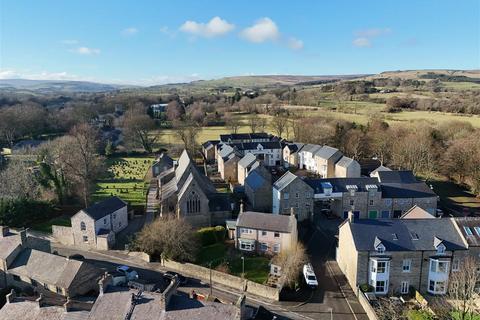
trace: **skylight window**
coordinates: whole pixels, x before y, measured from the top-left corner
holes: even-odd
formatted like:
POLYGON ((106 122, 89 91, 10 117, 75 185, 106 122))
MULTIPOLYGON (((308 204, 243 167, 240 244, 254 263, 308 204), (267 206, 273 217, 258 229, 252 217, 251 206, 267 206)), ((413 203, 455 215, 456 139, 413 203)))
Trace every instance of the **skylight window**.
POLYGON ((475 228, 474 226, 474 229, 478 236, 480 236, 480 227, 476 226, 475 228))
POLYGON ((393 236, 393 240, 398 240, 398 237, 396 233, 393 233, 392 236, 393 236))
POLYGON ((469 236, 472 236, 473 234, 473 233, 470 227, 464 226, 465 233, 469 236))
POLYGON ((419 237, 417 233, 413 232, 410 233, 412 240, 419 240, 419 237))

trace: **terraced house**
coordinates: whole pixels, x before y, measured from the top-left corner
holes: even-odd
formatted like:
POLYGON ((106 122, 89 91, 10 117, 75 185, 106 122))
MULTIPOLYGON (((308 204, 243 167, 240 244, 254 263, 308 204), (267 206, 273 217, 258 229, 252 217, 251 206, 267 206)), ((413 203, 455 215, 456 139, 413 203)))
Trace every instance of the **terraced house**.
POLYGON ((273 184, 272 195, 272 212, 275 214, 289 215, 292 209, 294 210, 298 220, 301 221, 313 218, 313 189, 303 180, 291 172, 288 171, 273 184))
POLYGON ((429 219, 375 219, 355 220, 351 212, 348 218, 339 228, 339 237, 336 260, 353 288, 366 284, 370 285, 375 294, 381 295, 392 294, 408 294, 411 287, 425 294, 446 294, 450 273, 458 271, 460 266, 458 259, 468 255, 468 245, 459 231, 456 222, 453 218, 429 219))

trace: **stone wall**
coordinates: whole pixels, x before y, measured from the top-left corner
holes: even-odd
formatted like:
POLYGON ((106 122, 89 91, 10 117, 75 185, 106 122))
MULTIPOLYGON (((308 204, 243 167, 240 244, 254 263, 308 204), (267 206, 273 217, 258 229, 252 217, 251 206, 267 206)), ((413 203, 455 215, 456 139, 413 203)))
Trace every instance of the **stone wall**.
POLYGON ((183 274, 193 276, 207 282, 210 280, 210 272, 211 274, 212 282, 232 288, 236 290, 243 291, 256 295, 277 301, 279 301, 280 289, 270 287, 256 283, 228 274, 189 263, 180 263, 170 260, 162 259, 162 266, 176 271, 183 274))
POLYGON ((357 289, 357 296, 359 301, 361 305, 365 311, 367 315, 370 320, 378 320, 378 318, 373 307, 372 307, 362 291, 358 288, 357 289))
POLYGON ((74 245, 74 240, 72 227, 68 227, 55 225, 52 225, 52 233, 54 238, 59 242, 65 245, 74 245))

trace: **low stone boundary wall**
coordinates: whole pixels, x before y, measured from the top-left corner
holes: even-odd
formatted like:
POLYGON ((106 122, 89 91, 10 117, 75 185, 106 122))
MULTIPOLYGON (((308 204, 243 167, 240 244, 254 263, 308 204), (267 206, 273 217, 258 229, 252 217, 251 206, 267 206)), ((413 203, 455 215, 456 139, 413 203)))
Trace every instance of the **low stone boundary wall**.
POLYGON ((228 274, 189 263, 181 263, 170 260, 162 259, 161 265, 165 267, 176 271, 183 274, 189 275, 193 277, 199 278, 205 281, 209 281, 211 276, 212 282, 232 288, 240 291, 249 293, 275 301, 279 301, 280 293, 280 289, 267 286, 243 279, 239 277, 228 274))
POLYGON ((363 292, 361 291, 359 287, 357 287, 357 295, 359 302, 365 311, 367 315, 370 320, 378 320, 378 318, 373 308, 363 292))
POLYGON ((138 251, 129 251, 128 254, 129 256, 140 259, 146 262, 151 262, 151 260, 150 255, 149 255, 146 253, 138 251))

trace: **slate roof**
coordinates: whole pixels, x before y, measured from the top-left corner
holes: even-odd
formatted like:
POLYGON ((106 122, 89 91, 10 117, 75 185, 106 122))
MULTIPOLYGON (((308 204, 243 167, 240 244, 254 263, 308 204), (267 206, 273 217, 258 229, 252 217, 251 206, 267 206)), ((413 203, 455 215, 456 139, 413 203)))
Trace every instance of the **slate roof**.
MULTIPOLYGON (((63 288, 69 288, 83 267, 86 263, 81 261, 70 259, 60 256, 32 249, 23 249, 12 263, 8 271, 13 274, 30 278, 42 283, 51 284, 63 288)), ((87 270, 83 272, 91 272, 91 270, 87 270)))
POLYGON ((80 210, 84 212, 96 221, 128 205, 117 196, 114 196, 99 202, 97 202, 87 208, 80 210))
POLYGON ((313 154, 322 148, 322 146, 314 144, 305 144, 302 149, 301 151, 304 152, 309 152, 313 154))
POLYGON ((36 320, 67 320, 67 316, 73 315, 65 313, 65 308, 58 306, 45 306, 41 308, 38 307, 38 302, 26 300, 20 300, 20 298, 16 298, 13 303, 5 304, 0 310, 0 319, 7 320, 21 319, 36 320))
POLYGON ((229 213, 232 209, 231 204, 231 199, 229 194, 227 193, 214 193, 216 194, 211 194, 208 196, 209 200, 209 208, 210 212, 223 212, 228 211, 229 213))
POLYGON ((466 250, 467 248, 456 228, 453 219, 445 218, 440 219, 359 219, 352 223, 346 220, 349 224, 357 251, 371 251, 375 250, 375 238, 378 238, 385 247, 387 251, 406 251, 435 250, 435 237, 442 239, 442 243, 445 245, 447 250, 466 250), (393 240, 395 235, 398 240, 393 240), (413 239, 418 236, 418 240, 413 239))
POLYGON ((257 159, 255 155, 251 153, 247 153, 238 163, 238 165, 244 168, 246 168, 253 164, 256 160, 257 159))
POLYGON ((221 142, 218 140, 209 140, 205 142, 202 145, 203 148, 207 150, 219 144, 221 142))
POLYGON ((259 139, 271 139, 274 137, 273 136, 267 133, 263 132, 259 133, 244 133, 230 134, 220 135, 220 141, 223 142, 228 142, 234 140, 238 140, 259 139))
POLYGON ((293 153, 298 152, 303 148, 304 144, 300 143, 290 143, 285 146, 286 147, 290 150, 290 153, 293 153))
POLYGON ((304 181, 313 188, 315 193, 323 193, 323 183, 328 182, 332 185, 332 192, 348 192, 347 186, 351 185, 355 185, 358 187, 357 192, 367 192, 367 185, 376 185, 380 190, 380 184, 376 178, 362 177, 357 177, 355 178, 337 178, 315 179, 305 179, 304 181))
POLYGON ((18 234, 9 233, 6 237, 1 237, 0 240, 0 259, 2 260, 6 260, 10 255, 15 250, 22 245, 21 236, 18 234))
POLYGON ((385 166, 381 165, 378 167, 370 173, 371 176, 377 173, 377 172, 384 171, 392 171, 391 169, 385 166))
POLYGON ((480 217, 459 217, 458 218, 454 218, 457 225, 464 238, 470 246, 474 246, 476 247, 480 246, 480 217), (467 234, 465 228, 469 228, 472 234, 471 235, 467 234))
POLYGON ((222 158, 224 158, 228 156, 230 154, 234 152, 234 150, 230 145, 222 144, 218 151, 218 155, 222 158))
POLYGON ((434 197, 438 196, 423 182, 419 181, 415 183, 381 183, 382 187, 382 198, 425 198, 434 197))
POLYGON ((412 171, 408 170, 399 170, 391 171, 393 170, 388 171, 382 170, 384 171, 378 171, 378 178, 381 183, 413 183, 418 182, 414 175, 412 171))
POLYGON ((274 183, 273 187, 278 190, 281 190, 287 186, 297 178, 299 178, 297 176, 289 171, 288 171, 274 183))
POLYGON ((344 156, 342 156, 335 165, 338 166, 340 166, 346 168, 356 161, 351 158, 344 156))
POLYGON ((252 150, 257 150, 258 146, 261 145, 263 149, 283 149, 282 145, 280 141, 268 141, 266 142, 259 142, 239 143, 234 143, 230 144, 230 146, 239 151, 252 150))
POLYGON ((264 173, 263 170, 266 170, 262 167, 258 167, 250 172, 244 182, 245 186, 249 186, 251 189, 255 191, 267 185, 271 185, 271 176, 269 180, 267 175, 266 177, 266 173, 269 174, 268 172, 264 173))
POLYGON ((338 149, 328 146, 322 146, 321 148, 314 153, 316 157, 319 157, 325 159, 329 159, 335 156, 340 156, 341 154, 341 153, 338 149))
POLYGON ((293 227, 290 215, 273 214, 269 213, 264 213, 249 211, 245 211, 247 212, 240 213, 237 219, 237 228, 242 227, 260 230, 264 230, 281 232, 286 233, 291 233, 293 227))
POLYGON ((171 157, 164 153, 162 153, 156 160, 153 165, 154 166, 160 165, 161 166, 164 168, 169 168, 173 167, 173 163, 174 163, 173 159, 171 157))

